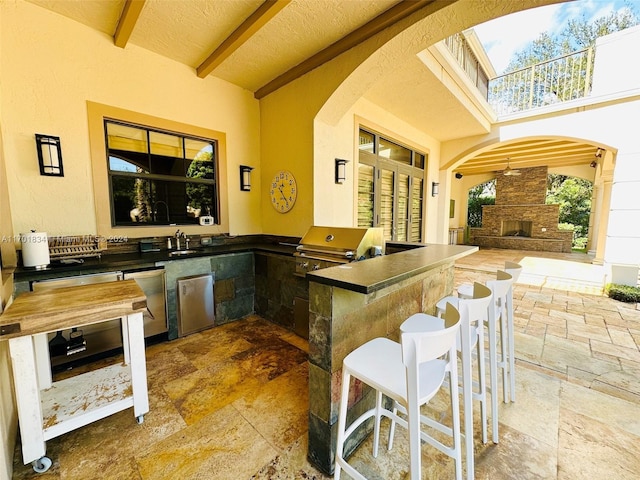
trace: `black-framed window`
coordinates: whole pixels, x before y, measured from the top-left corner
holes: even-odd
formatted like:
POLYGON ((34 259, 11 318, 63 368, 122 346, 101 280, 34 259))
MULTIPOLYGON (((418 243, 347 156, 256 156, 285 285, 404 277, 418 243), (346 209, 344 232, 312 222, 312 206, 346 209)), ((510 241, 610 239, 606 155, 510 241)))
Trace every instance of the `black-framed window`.
POLYGON ((218 153, 216 140, 196 137, 108 119, 104 121, 107 153, 112 226, 184 225, 198 224, 200 216, 212 216, 215 224, 219 224, 218 153))
POLYGON ((423 238, 425 169, 427 162, 427 154, 417 151, 383 135, 360 128, 359 135, 358 204, 358 227, 383 227, 384 240, 422 242, 423 238))

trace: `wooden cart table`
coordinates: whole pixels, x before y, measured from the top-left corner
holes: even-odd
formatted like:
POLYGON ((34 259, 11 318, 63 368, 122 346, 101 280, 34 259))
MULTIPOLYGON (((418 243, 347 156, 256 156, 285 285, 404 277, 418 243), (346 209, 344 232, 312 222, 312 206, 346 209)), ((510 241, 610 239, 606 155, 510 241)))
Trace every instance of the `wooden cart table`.
POLYGON ((147 385, 143 320, 143 313, 146 309, 146 297, 134 279, 20 294, 0 317, 0 341, 8 341, 12 363, 24 464, 31 462, 35 471, 42 473, 51 466, 51 460, 46 455, 46 441, 122 410, 132 407, 138 423, 142 423, 144 414, 149 410, 147 385), (48 347, 47 333, 121 318, 125 361, 57 382, 53 382, 48 347))

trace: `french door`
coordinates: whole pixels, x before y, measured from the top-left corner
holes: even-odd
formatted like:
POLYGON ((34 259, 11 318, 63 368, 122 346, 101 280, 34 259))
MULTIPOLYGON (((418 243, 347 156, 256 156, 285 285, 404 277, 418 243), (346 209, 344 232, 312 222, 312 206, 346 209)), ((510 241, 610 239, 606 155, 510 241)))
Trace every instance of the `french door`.
POLYGON ((388 241, 407 241, 418 242, 422 241, 424 186, 423 174, 418 169, 399 164, 395 162, 378 158, 367 152, 360 152, 360 159, 358 177, 358 227, 383 227, 384 239, 388 241))

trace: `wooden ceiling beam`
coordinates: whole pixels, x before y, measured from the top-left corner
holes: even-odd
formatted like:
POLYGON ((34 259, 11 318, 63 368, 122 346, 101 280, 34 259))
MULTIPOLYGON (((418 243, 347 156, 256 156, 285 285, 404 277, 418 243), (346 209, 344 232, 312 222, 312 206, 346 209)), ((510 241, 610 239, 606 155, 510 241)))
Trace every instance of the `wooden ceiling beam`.
POLYGON ((267 0, 257 9, 228 37, 196 68, 197 76, 204 79, 209 74, 227 58, 232 54, 258 31, 278 13, 288 5, 291 0, 267 0))
POLYGON ((135 26, 146 0, 125 0, 125 4, 114 34, 114 44, 121 48, 125 47, 135 26))
MULTIPOLYGON (((436 0, 416 0, 406 1, 399 2, 375 18, 324 49, 320 51, 271 81, 256 91, 254 95, 256 99, 261 99, 285 85, 309 72, 375 35, 384 29, 403 19, 416 11, 436 2, 436 0)), ((441 3, 445 6, 455 0, 449 0, 441 3)))

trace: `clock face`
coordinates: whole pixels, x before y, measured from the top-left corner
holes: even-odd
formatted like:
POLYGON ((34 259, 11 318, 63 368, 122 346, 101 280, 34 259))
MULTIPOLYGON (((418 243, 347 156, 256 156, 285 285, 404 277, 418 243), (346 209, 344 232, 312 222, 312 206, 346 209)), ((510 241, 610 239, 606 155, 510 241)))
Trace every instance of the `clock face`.
POLYGON ((297 197, 297 189, 296 180, 290 172, 286 171, 279 171, 274 177, 270 189, 271 204, 279 213, 285 213, 292 209, 297 197))

